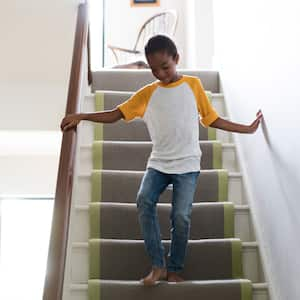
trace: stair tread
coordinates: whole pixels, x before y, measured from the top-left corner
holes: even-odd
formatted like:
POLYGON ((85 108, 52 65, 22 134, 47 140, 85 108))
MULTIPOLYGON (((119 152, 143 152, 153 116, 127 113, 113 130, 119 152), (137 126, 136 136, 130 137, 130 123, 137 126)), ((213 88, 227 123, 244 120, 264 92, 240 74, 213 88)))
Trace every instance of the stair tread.
MULTIPOLYGON (((213 283, 224 283, 237 282, 242 281, 248 279, 221 279, 217 280, 190 280, 192 281, 187 280, 181 283, 182 285, 189 284, 213 283)), ((111 280, 99 279, 100 282, 110 282, 126 284, 136 284, 140 285, 140 281, 132 280, 111 280)), ((263 283, 252 283, 252 288, 255 290, 268 290, 269 286, 266 282, 261 282, 263 283)), ((73 290, 87 290, 88 286, 87 283, 81 283, 79 284, 70 284, 70 288, 73 290)))

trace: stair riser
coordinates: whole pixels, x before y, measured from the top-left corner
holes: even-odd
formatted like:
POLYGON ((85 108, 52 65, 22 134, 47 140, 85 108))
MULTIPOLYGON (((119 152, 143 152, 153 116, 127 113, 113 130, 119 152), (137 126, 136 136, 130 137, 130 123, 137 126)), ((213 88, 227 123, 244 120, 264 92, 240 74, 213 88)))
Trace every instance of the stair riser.
MULTIPOLYGON (((80 132, 81 130, 80 139, 80 144, 83 145, 88 145, 93 143, 94 139, 94 125, 95 123, 87 121, 81 121, 79 127, 80 132)), ((220 130, 216 130, 216 139, 223 143, 231 143, 232 141, 232 134, 229 132, 220 130)), ((124 140, 133 141, 134 139, 128 136, 121 135, 120 134, 119 141, 121 137, 124 140)), ((143 138, 142 140, 144 141, 148 141, 151 139, 147 138, 143 138)), ((105 126, 112 126, 114 125, 108 124, 105 126)), ((128 126, 128 124, 124 124, 124 126, 128 126)), ((124 121, 120 121, 118 122, 122 122, 124 121)))
MULTIPOLYGON (((146 155, 137 155, 136 158, 140 160, 135 162, 134 168, 130 165, 133 163, 128 163, 125 157, 118 156, 114 157, 113 155, 109 155, 110 160, 112 160, 115 166, 117 160, 120 160, 118 170, 134 170, 141 171, 145 170, 147 163, 147 159, 142 160, 138 158, 146 155), (128 167, 122 167, 122 164, 126 166, 128 167)), ((222 159, 223 165, 222 167, 230 172, 238 172, 237 161, 234 147, 223 147, 222 152, 222 159)), ((90 172, 93 168, 92 151, 92 147, 81 147, 80 152, 80 173, 86 173, 90 172)), ((202 153, 202 164, 206 158, 205 153, 202 153)), ((114 168, 104 166, 103 169, 112 169, 114 168)), ((146 156, 149 157, 151 149, 150 148, 146 156)), ((206 169, 204 166, 202 169, 206 169)), ((107 160, 106 163, 107 165, 107 160)))
MULTIPOLYGON (((78 205, 84 205, 88 204, 91 200, 91 176, 85 175, 83 175, 78 177, 78 181, 75 187, 74 199, 78 205)), ((247 204, 245 200, 243 189, 242 177, 238 176, 230 176, 229 174, 229 177, 228 182, 229 180, 228 189, 228 201, 232 202, 236 205, 240 205, 247 204)), ((119 202, 123 202, 121 198, 119 202)), ((138 187, 137 189, 136 193, 138 191, 138 187)), ((105 199, 102 200, 106 201, 105 199)))
MULTIPOLYGON (((103 70, 101 71, 93 72, 93 81, 92 90, 106 90, 129 91, 136 91, 147 84, 157 80, 152 74, 150 70, 103 70)), ((217 71, 205 71, 185 70, 177 69, 178 73, 192 76, 196 76, 200 78, 204 89, 210 91, 214 93, 219 93, 219 75, 217 71)))
MULTIPOLYGON (((64 298, 62 299, 67 300, 88 300, 88 298, 87 285, 83 285, 83 287, 81 288, 76 288, 78 287, 71 288, 69 295, 65 294, 64 298)), ((253 289, 252 296, 253 294, 253 300, 269 300, 268 292, 267 289, 263 290, 257 290, 253 289)), ((130 299, 122 298, 124 299, 122 300, 132 300, 130 299)), ((156 299, 159 300, 161 299, 156 299)))
MULTIPOLYGON (((106 92, 105 91, 104 98, 104 104, 105 102, 104 110, 109 110, 114 108, 119 104, 124 102, 129 99, 132 94, 133 96, 133 93, 128 93, 124 94, 120 93, 114 94, 106 92)), ((212 94, 212 105, 221 117, 227 116, 226 115, 226 111, 224 103, 224 98, 221 96, 217 94, 212 94)), ((85 112, 91 112, 95 111, 95 97, 94 95, 92 96, 86 96, 82 107, 82 111, 85 112)))
MULTIPOLYGON (((74 216, 74 228, 75 232, 73 240, 75 242, 87 242, 89 237, 89 216, 88 209, 87 207, 83 209, 80 208, 76 209, 74 216)), ((235 237, 240 239, 244 242, 254 241, 254 238, 251 232, 251 226, 249 214, 249 211, 241 210, 236 209, 234 217, 235 223, 235 237)), ((118 238, 120 237, 115 237, 118 238)))
MULTIPOLYGON (((74 284, 78 284, 87 283, 88 279, 89 269, 88 264, 89 260, 88 245, 74 245, 72 249, 72 253, 71 262, 72 264, 71 279, 74 284)), ((258 248, 248 248, 243 246, 242 253, 242 260, 244 273, 244 277, 250 280, 254 283, 260 282, 261 276, 259 273, 258 262, 258 248)), ((145 274, 141 274, 142 277, 145 274)))

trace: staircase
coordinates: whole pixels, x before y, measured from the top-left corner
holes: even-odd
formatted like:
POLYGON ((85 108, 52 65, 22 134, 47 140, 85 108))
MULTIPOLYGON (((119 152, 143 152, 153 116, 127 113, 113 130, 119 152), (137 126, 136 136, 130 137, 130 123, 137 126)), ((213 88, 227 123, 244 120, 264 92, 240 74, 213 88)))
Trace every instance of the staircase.
MULTIPOLYGON (((135 120, 129 123, 121 121, 113 124, 97 124, 89 122, 81 122, 78 128, 78 139, 71 211, 70 228, 64 286, 64 300, 109 300, 164 299, 251 300, 270 300, 268 289, 260 259, 259 248, 253 228, 251 214, 243 184, 243 176, 239 171, 239 164, 235 147, 230 133, 200 126, 199 141, 202 152, 201 172, 193 206, 191 231, 184 271, 182 275, 187 281, 177 284, 171 284, 163 281, 154 287, 144 287, 138 281, 149 272, 151 266, 145 250, 138 223, 135 199, 152 145, 146 128, 142 120, 135 120)), ((155 79, 148 70, 106 70, 93 73, 93 94, 86 96, 81 105, 81 110, 86 112, 111 109, 128 98, 139 88, 155 79)), ((218 73, 213 71, 197 71, 181 70, 182 73, 200 77, 212 103, 221 116, 227 117, 224 97, 219 92, 218 73)), ((169 216, 171 205, 172 185, 161 196, 157 209, 160 221, 162 238, 167 253, 169 245, 169 216)))

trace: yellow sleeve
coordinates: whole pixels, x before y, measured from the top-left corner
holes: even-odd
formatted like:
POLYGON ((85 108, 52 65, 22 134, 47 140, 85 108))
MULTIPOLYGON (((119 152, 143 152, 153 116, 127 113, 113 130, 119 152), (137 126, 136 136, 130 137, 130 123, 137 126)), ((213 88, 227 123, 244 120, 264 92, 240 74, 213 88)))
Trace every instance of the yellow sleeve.
POLYGON ((137 117, 138 117, 142 118, 146 110, 146 108, 152 94, 156 87, 156 84, 149 84, 139 90, 126 101, 117 106, 120 110, 124 116, 124 120, 129 121, 137 117))
POLYGON ((203 126, 207 127, 216 120, 219 116, 211 104, 206 94, 201 82, 199 78, 193 77, 195 78, 189 78, 188 82, 194 93, 196 99, 198 111, 201 117, 200 121, 203 126))

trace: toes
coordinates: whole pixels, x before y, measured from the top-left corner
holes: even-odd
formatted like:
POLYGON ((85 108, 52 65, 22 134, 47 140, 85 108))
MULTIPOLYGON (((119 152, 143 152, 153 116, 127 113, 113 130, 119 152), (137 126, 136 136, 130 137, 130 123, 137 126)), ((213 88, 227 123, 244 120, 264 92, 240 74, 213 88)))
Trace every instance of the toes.
POLYGON ((156 281, 167 279, 167 271, 165 270, 157 271, 156 269, 155 272, 152 270, 149 275, 139 281, 145 285, 149 286, 157 284, 156 283, 156 281))
POLYGON ((168 280, 168 282, 182 282, 185 280, 179 276, 179 275, 171 273, 169 273, 167 278, 168 280))

